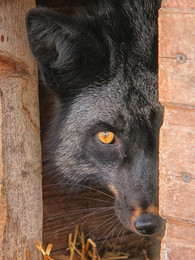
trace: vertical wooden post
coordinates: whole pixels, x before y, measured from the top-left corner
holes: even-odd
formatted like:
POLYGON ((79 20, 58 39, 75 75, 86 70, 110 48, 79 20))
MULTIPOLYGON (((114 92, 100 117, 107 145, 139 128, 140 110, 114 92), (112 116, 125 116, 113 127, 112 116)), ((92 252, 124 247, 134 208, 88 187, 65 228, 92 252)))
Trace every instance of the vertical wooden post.
POLYGON ((37 73, 36 64, 29 49, 26 35, 25 22, 25 15, 27 11, 35 6, 35 0, 1 0, 0 3, 0 259, 7 260, 15 259, 20 260, 26 259, 26 253, 28 249, 32 259, 41 259, 41 256, 35 248, 34 239, 41 240, 42 234, 42 199, 41 176, 41 152, 40 139, 39 116, 38 102, 37 73))
POLYGON ((164 0, 159 15, 159 90, 160 102, 165 106, 164 117, 164 122, 161 130, 160 139, 160 212, 167 220, 166 230, 161 249, 161 260, 189 260, 194 259, 195 253, 195 44, 195 0, 164 0))

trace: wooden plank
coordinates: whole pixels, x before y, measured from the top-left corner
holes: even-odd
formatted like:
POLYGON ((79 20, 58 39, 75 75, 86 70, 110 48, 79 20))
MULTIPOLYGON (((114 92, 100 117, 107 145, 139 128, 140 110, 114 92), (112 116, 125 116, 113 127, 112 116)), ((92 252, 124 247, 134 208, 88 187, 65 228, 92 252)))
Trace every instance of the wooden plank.
POLYGON ((194 71, 195 63, 195 31, 191 28, 195 28, 195 12, 188 13, 176 11, 171 12, 170 10, 162 9, 159 20, 159 36, 160 40, 159 47, 159 98, 162 104, 166 104, 168 103, 177 105, 181 105, 189 107, 195 107, 195 87, 194 89, 195 75, 194 71))
POLYGON ((160 140, 161 140, 160 147, 160 160, 161 170, 162 174, 179 176, 181 172, 187 172, 191 173, 192 177, 195 177, 194 166, 195 168, 195 158, 194 154, 195 150, 195 132, 182 131, 179 129, 163 128, 161 129, 160 140))
POLYGON ((195 116, 195 110, 171 107, 165 107, 164 116, 164 123, 160 133, 160 151, 159 155, 160 169, 160 194, 159 194, 161 203, 160 212, 164 217, 169 217, 185 221, 193 222, 195 223, 194 217, 195 209, 194 207, 195 203, 194 182, 195 176, 194 170, 195 164, 195 159, 194 155, 195 151, 195 124, 194 120, 195 116), (171 201, 171 207, 169 206, 171 201))
POLYGON ((161 103, 165 106, 164 115, 164 122, 160 132, 160 150, 159 154, 160 170, 160 212, 164 217, 177 219, 194 222, 195 205, 194 186, 194 173, 195 161, 194 157, 195 149, 195 127, 194 123, 195 111, 195 90, 193 85, 195 81, 194 64, 195 66, 195 48, 193 42, 195 42, 195 34, 192 28, 195 26, 195 15, 194 10, 186 12, 182 10, 169 9, 164 8, 160 10, 159 27, 159 36, 160 40, 159 47, 159 96, 161 103), (190 205, 187 199, 189 193, 191 194, 190 199, 190 205), (187 175, 190 182, 184 182, 187 175), (172 205, 170 208, 170 200, 172 205))
POLYGON ((26 259, 27 250, 29 250, 32 259, 39 260, 41 256, 35 247, 34 239, 41 240, 42 234, 42 198, 41 175, 41 157, 40 134, 39 119, 38 96, 36 63, 31 54, 27 41, 25 25, 25 15, 27 11, 35 5, 34 0, 21 0, 9 1, 3 0, 0 4, 0 86, 1 90, 0 129, 0 198, 1 202, 0 207, 0 259, 7 260, 13 259, 22 260, 26 259))
POLYGON ((183 260, 192 260, 195 254, 195 243, 194 245, 195 237, 195 226, 189 224, 185 224, 178 222, 176 223, 171 221, 167 221, 166 230, 166 234, 163 240, 163 243, 161 249, 161 259, 164 260, 176 260, 174 259, 183 260))
POLYGON ((161 260, 189 260, 195 256, 195 239, 194 235, 195 223, 195 204, 194 181, 195 161, 194 157, 195 151, 195 126, 194 122, 195 112, 195 88, 194 90, 195 74, 194 70, 195 64, 195 46, 194 48, 195 36, 194 30, 195 24, 195 1, 191 0, 163 0, 162 7, 159 13, 159 96, 160 102, 165 106, 163 125, 160 132, 159 165, 160 174, 159 179, 159 208, 160 214, 167 219, 165 234, 161 247, 161 260))
POLYGON ((159 198, 161 202, 160 213, 163 217, 169 219, 173 219, 177 221, 191 223, 195 225, 194 215, 195 211, 194 209, 195 201, 194 185, 195 185, 194 179, 191 179, 186 175, 180 173, 180 176, 169 176, 161 174, 160 181, 160 186, 161 186, 159 198), (188 181, 184 181, 188 178, 190 180, 188 181))
POLYGON ((162 7, 171 8, 186 9, 190 9, 191 11, 194 7, 195 9, 195 1, 193 0, 163 0, 162 3, 162 7))

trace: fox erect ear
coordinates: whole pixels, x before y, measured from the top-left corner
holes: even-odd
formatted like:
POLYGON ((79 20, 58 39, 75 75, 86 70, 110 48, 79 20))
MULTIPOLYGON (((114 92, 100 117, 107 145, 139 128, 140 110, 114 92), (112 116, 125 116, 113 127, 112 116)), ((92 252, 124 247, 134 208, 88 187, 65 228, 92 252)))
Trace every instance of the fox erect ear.
POLYGON ((90 25, 90 31, 86 20, 82 19, 81 23, 78 18, 73 18, 62 15, 50 10, 42 8, 36 8, 29 11, 26 18, 26 22, 29 41, 32 53, 38 62, 39 66, 47 85, 60 97, 64 96, 67 88, 71 87, 73 88, 86 85, 90 83, 100 74, 104 66, 107 62, 104 57, 109 55, 105 55, 105 45, 103 49, 102 44, 96 38, 94 29, 90 25))

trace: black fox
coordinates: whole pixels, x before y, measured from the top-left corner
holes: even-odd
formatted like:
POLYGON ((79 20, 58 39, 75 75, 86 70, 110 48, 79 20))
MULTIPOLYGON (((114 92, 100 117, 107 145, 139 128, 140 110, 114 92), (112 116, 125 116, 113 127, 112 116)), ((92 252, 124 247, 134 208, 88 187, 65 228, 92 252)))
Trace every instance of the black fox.
POLYGON ((47 148, 48 152, 46 160, 50 167, 51 171, 59 177, 62 183, 78 184, 83 185, 97 184, 112 191, 115 197, 115 211, 122 224, 127 228, 141 235, 149 235, 157 233, 163 225, 163 221, 158 215, 158 151, 159 129, 162 123, 163 109, 158 100, 158 80, 157 76, 158 62, 157 17, 160 1, 154 0, 101 0, 92 2, 91 8, 75 10, 74 16, 68 16, 43 8, 36 8, 28 12, 26 20, 29 41, 32 52, 38 62, 39 68, 44 82, 54 93, 58 102, 56 116, 50 129, 47 148))

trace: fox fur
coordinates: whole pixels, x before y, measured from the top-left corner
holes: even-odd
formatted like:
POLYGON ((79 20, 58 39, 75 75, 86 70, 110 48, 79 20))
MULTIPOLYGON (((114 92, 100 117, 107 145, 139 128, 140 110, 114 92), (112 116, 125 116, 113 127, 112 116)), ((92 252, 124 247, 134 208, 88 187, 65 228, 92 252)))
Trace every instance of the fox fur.
MULTIPOLYGON (((163 109, 158 100, 158 43, 157 20, 160 1, 150 0, 101 0, 93 2, 88 9, 76 9, 73 16, 67 16, 45 8, 36 8, 28 12, 26 20, 29 43, 33 54, 37 61, 41 75, 45 85, 52 90, 58 102, 55 118, 50 128, 47 143, 47 155, 45 159, 51 172, 57 177, 65 188, 67 184, 77 184, 86 185, 95 184, 114 191, 116 199, 115 206, 117 216, 125 227, 135 231, 132 219, 137 209, 141 209, 142 214, 151 214, 158 216, 158 151, 159 131, 163 117, 163 109), (103 144, 96 138, 99 131, 112 131, 117 138, 118 142, 114 144, 103 144), (149 212, 149 208, 153 208, 155 212, 149 212)), ((151 231, 145 233, 155 233, 151 231)))

